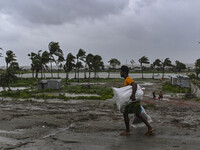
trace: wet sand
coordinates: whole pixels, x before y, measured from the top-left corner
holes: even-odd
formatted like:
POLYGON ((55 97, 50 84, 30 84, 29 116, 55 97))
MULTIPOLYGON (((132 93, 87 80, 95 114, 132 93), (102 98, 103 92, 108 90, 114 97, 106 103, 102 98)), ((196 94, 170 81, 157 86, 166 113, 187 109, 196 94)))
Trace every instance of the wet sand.
POLYGON ((153 121, 151 124, 156 130, 154 134, 149 136, 143 135, 147 131, 147 127, 135 128, 130 127, 132 135, 128 136, 119 136, 120 132, 124 131, 125 127, 122 114, 120 114, 116 107, 114 99, 104 100, 76 100, 64 101, 56 99, 48 100, 38 99, 40 100, 28 100, 4 98, 0 98, 0 150, 6 150, 10 149, 21 150, 48 150, 52 149, 57 150, 88 150, 92 149, 99 150, 128 150, 133 149, 142 150, 146 149, 155 150, 199 150, 200 132, 200 103, 193 100, 183 100, 164 95, 164 100, 153 100, 151 95, 153 88, 159 88, 160 84, 157 80, 153 85, 144 83, 145 89, 145 95, 142 104, 148 106, 153 106, 146 108, 146 112, 151 116, 153 121))
POLYGON ((178 105, 175 103, 169 103, 169 101, 156 101, 145 95, 143 102, 143 105, 151 103, 155 103, 155 107, 150 107, 146 110, 153 120, 152 126, 157 130, 152 136, 145 136, 146 127, 136 128, 137 129, 131 128, 132 135, 128 136, 120 136, 119 133, 123 131, 125 128, 122 115, 118 111, 113 100, 100 101, 96 100, 75 100, 66 102, 62 101, 56 103, 46 102, 37 102, 0 100, 0 149, 5 150, 9 149, 24 150, 37 150, 41 149, 47 150, 51 149, 60 150, 72 149, 83 150, 93 149, 98 150, 111 149, 116 150, 125 149, 149 149, 158 150, 162 149, 167 150, 183 150, 181 149, 195 150, 199 149, 200 134, 199 130, 200 118, 200 106, 198 102, 191 101, 187 101, 185 105, 178 105))

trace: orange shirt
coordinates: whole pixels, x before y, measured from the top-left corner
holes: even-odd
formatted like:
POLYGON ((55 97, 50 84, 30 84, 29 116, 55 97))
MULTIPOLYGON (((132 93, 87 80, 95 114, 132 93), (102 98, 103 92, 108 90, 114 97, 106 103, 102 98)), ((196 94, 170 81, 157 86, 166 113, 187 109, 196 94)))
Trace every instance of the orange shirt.
POLYGON ((125 86, 130 85, 134 82, 134 80, 128 76, 125 80, 124 84, 125 86))

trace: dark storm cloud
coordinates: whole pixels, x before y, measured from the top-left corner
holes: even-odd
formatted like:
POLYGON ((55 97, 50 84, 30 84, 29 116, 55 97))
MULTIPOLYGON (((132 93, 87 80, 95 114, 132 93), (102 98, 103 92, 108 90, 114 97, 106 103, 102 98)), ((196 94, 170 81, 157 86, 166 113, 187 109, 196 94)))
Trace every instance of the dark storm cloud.
MULTIPOLYGON (((102 56, 106 64, 110 58, 117 58, 124 64, 127 60, 128 64, 132 58, 137 62, 139 58, 145 55, 153 62, 156 58, 164 59, 168 57, 173 61, 178 60, 187 63, 193 63, 200 57, 199 53, 200 45, 200 21, 200 1, 198 0, 0 0, 0 47, 4 48, 4 52, 9 49, 15 51, 21 62, 30 64, 27 53, 41 49, 48 50, 48 43, 51 41, 58 41, 64 51, 65 55, 70 52, 76 55, 79 48, 85 49, 87 53, 98 54, 102 56)), ((0 64, 4 60, 0 59, 0 64)))
POLYGON ((56 25, 61 24, 67 22, 73 22, 79 19, 95 19, 110 15, 111 14, 116 14, 120 12, 127 6, 129 1, 127 0, 122 0, 124 1, 118 0, 7 0, 5 1, 1 0, 1 4, 0 9, 4 14, 7 14, 12 16, 17 19, 23 19, 27 20, 32 23, 43 24, 51 24, 56 25))

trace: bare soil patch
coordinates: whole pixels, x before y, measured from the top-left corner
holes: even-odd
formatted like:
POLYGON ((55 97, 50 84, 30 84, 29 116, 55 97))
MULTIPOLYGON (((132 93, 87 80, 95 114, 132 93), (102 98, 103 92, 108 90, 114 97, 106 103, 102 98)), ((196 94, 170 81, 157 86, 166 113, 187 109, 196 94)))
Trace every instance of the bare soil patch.
MULTIPOLYGON (((131 128, 132 135, 128 136, 120 136, 119 133, 125 129, 122 114, 120 114, 116 107, 115 102, 113 99, 103 101, 97 100, 72 100, 68 101, 56 100, 36 102, 32 101, 22 101, 16 100, 0 99, 0 149, 5 150, 11 149, 22 150, 45 150, 49 149, 62 150, 70 149, 85 150, 93 149, 98 150, 106 149, 110 150, 133 149, 147 149, 158 150, 162 149, 167 150, 199 150, 200 132, 200 103, 193 100, 181 100, 177 98, 166 97, 172 101, 158 100, 153 100, 151 94, 153 89, 151 84, 145 84, 146 91, 142 104, 150 107, 146 108, 147 113, 152 117, 153 121, 152 125, 156 130, 155 134, 151 136, 145 136, 144 133, 147 129, 144 127, 135 129, 131 128)), ((159 83, 155 83, 153 87, 158 86, 159 89, 159 83)))

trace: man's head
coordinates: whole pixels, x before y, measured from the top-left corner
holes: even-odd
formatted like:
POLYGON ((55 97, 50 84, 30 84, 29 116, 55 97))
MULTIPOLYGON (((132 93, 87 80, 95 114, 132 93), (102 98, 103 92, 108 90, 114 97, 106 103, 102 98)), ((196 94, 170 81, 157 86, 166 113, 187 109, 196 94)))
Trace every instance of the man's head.
POLYGON ((123 65, 121 68, 121 69, 120 73, 121 77, 125 77, 128 76, 129 72, 129 68, 127 66, 123 65))

